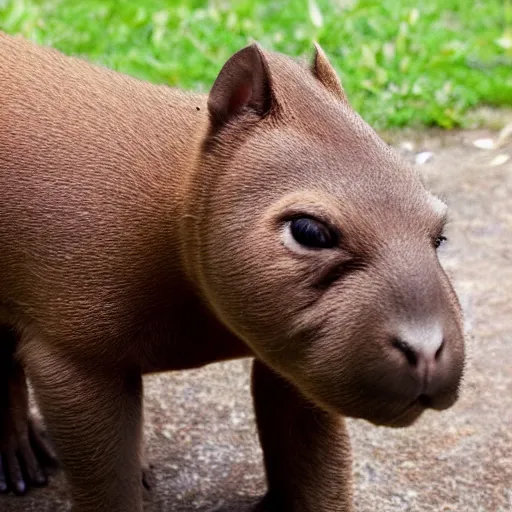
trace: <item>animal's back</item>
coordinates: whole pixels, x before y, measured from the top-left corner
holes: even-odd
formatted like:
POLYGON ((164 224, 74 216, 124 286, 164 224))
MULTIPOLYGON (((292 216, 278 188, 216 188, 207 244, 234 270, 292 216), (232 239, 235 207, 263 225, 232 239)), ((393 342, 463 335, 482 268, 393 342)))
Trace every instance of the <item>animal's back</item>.
POLYGON ((158 277, 150 274, 159 266, 159 258, 173 258, 163 246, 176 210, 181 176, 193 165, 195 147, 199 144, 205 122, 204 98, 159 86, 154 86, 9 36, 0 35, 0 247, 0 321, 6 311, 24 316, 23 322, 39 320, 30 316, 32 310, 45 318, 66 314, 65 308, 91 310, 97 319, 114 317, 121 295, 158 277))

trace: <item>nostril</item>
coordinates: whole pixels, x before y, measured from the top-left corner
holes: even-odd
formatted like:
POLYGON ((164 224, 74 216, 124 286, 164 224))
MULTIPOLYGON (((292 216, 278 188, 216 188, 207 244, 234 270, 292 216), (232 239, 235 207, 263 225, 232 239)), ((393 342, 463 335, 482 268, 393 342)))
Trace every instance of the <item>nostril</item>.
POLYGON ((412 366, 416 366, 418 362, 418 358, 416 353, 414 349, 406 342, 395 337, 392 341, 392 345, 404 354, 407 360, 412 366))
POLYGON ((442 353, 444 349, 445 343, 444 339, 441 344, 437 350, 434 357, 435 357, 435 360, 438 360, 441 356, 442 353))

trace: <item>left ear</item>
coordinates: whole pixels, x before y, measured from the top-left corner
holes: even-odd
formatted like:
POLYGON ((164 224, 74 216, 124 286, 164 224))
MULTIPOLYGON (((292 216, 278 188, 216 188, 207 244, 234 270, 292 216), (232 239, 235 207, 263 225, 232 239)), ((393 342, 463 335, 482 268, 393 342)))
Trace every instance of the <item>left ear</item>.
POLYGON ((276 105, 268 62, 264 52, 257 42, 237 52, 226 62, 213 85, 208 98, 208 108, 212 125, 217 128, 228 122, 245 110, 249 110, 262 117, 270 113, 276 105))
POLYGON ((312 66, 312 71, 314 75, 322 84, 329 91, 338 99, 343 102, 348 104, 348 100, 339 78, 324 52, 318 43, 314 42, 315 50, 315 54, 312 66))

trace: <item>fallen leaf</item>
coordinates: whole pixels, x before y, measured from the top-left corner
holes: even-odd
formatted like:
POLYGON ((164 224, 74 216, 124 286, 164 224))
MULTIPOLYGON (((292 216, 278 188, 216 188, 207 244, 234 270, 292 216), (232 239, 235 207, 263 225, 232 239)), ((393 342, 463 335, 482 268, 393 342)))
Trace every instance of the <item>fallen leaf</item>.
POLYGON ((500 154, 493 158, 489 164, 489 166, 493 166, 491 167, 502 165, 508 161, 510 160, 510 155, 506 154, 500 154))
POLYGON ((423 165, 430 161, 433 157, 433 153, 428 151, 424 151, 426 152, 421 152, 416 155, 415 160, 416 164, 421 165, 423 165))
POLYGON ((492 149, 496 146, 495 145, 493 140, 489 138, 486 138, 482 139, 478 139, 474 141, 473 140, 473 145, 478 148, 481 149, 492 149))
POLYGON ((408 152, 413 152, 414 150, 414 145, 412 142, 406 141, 404 141, 400 143, 400 148, 408 152))

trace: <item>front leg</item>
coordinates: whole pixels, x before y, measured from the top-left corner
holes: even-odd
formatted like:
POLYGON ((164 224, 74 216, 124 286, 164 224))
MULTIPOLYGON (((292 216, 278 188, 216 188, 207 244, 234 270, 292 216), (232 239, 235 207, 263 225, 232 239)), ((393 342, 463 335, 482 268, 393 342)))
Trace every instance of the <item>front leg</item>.
POLYGON ((352 511, 351 498, 351 463, 349 439, 343 418, 319 409, 303 397, 294 386, 276 374, 265 365, 257 360, 253 364, 252 385, 258 431, 263 451, 268 485, 268 493, 256 510, 262 512, 348 512, 352 511))
POLYGON ((27 372, 34 386, 36 396, 66 474, 70 488, 74 512, 142 512, 141 466, 142 428, 142 380, 140 372, 136 369, 129 370, 118 361, 118 365, 103 365, 103 361, 94 361, 72 358, 41 342, 22 351, 27 372))

